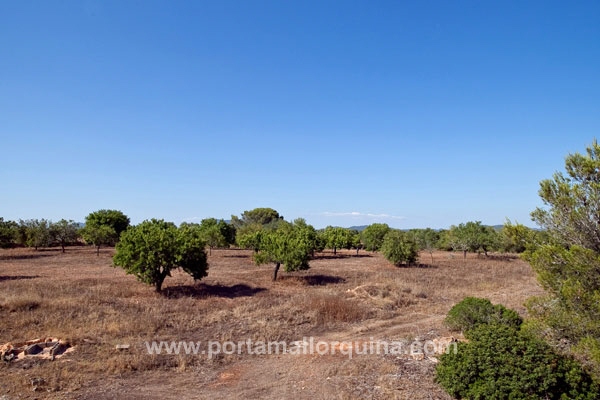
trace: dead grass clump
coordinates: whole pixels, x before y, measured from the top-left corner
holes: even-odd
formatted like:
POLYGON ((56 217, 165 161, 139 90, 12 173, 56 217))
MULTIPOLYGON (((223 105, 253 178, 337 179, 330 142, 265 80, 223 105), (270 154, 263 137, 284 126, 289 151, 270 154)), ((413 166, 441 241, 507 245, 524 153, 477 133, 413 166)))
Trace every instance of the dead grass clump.
POLYGON ((21 292, 8 292, 4 294, 4 296, 0 297, 0 310, 12 313, 19 312, 29 312, 40 308, 43 303, 43 299, 38 293, 27 291, 21 292))
POLYGON ((339 296, 327 294, 321 294, 319 295, 311 295, 306 304, 306 310, 310 312, 311 310, 316 312, 317 316, 317 322, 320 324, 343 322, 351 323, 360 321, 368 318, 368 314, 359 303, 353 300, 339 296))
POLYGON ((385 310, 392 310, 396 308, 403 308, 415 304, 415 300, 409 295, 412 290, 398 290, 391 284, 369 284, 365 285, 360 285, 353 289, 349 289, 347 292, 359 299, 367 301, 378 308, 385 310))

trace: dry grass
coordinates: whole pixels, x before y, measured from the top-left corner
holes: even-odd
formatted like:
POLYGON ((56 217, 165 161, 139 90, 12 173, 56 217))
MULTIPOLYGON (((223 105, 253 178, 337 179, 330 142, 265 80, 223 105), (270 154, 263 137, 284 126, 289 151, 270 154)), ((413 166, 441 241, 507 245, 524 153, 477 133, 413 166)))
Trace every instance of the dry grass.
MULTIPOLYGON (((177 274, 166 280, 162 296, 111 265, 112 249, 103 249, 97 258, 93 249, 71 248, 64 254, 54 250, 36 252, 28 249, 0 250, 0 343, 52 336, 69 340, 77 349, 63 360, 48 363, 32 360, 0 365, 0 384, 10 398, 20 398, 42 391, 47 398, 207 398, 222 397, 271 398, 447 398, 433 382, 432 364, 379 355, 366 355, 349 359, 339 356, 273 356, 223 355, 217 357, 148 355, 144 343, 151 340, 220 341, 294 341, 310 336, 325 340, 407 340, 447 335, 441 321, 451 306, 466 296, 481 296, 524 313, 524 299, 540 292, 529 266, 518 259, 507 257, 482 258, 472 255, 466 260, 443 253, 434 253, 434 264, 408 268, 395 268, 377 254, 342 252, 337 256, 327 253, 318 255, 308 271, 285 274, 276 283, 270 280, 271 268, 253 266, 250 251, 213 250, 208 277, 196 284, 187 275, 177 274), (115 344, 132 344, 130 351, 116 351, 115 344)), ((422 262, 432 261, 427 253, 422 262)))

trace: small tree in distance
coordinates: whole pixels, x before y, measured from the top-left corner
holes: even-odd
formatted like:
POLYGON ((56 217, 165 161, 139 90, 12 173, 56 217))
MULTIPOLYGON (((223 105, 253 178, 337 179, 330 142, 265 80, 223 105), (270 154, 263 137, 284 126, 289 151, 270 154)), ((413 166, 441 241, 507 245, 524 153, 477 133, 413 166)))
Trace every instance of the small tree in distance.
POLYGON ((82 237, 86 243, 94 245, 96 248, 96 253, 99 257, 100 247, 103 246, 109 246, 114 244, 117 240, 117 235, 114 229, 108 225, 88 226, 87 225, 81 229, 81 233, 82 237))
POLYGON ((433 253, 437 248, 438 243, 440 240, 440 233, 436 230, 429 228, 424 229, 416 229, 409 231, 414 237, 419 249, 425 251, 429 253, 431 258, 432 265, 434 261, 433 257, 433 253))
POLYGON ((120 234, 127 229, 130 223, 129 218, 119 210, 109 210, 103 209, 91 213, 86 217, 85 226, 81 230, 81 235, 87 244, 93 244, 96 248, 97 255, 99 256, 100 246, 113 246, 118 242, 120 234))
POLYGON ((355 241, 354 238, 354 234, 348 229, 339 227, 327 226, 324 231, 321 232, 321 234, 325 244, 325 248, 333 249, 334 256, 337 254, 337 249, 343 249, 341 248, 349 249, 353 247, 355 241))
POLYGON ((91 226, 95 227, 102 226, 108 226, 112 228, 115 233, 117 241, 122 232, 123 232, 130 226, 130 219, 122 211, 115 210, 102 209, 91 213, 86 217, 85 224, 86 227, 91 226))
POLYGON ((197 280, 207 276, 208 264, 205 249, 205 243, 197 231, 185 227, 177 228, 173 223, 162 220, 152 219, 130 228, 123 233, 119 242, 116 247, 116 252, 113 258, 114 265, 122 267, 128 274, 133 274, 141 281, 148 284, 154 285, 156 291, 160 292, 165 278, 171 275, 172 270, 180 268, 197 280))
POLYGON ((282 263, 286 272, 305 270, 309 268, 309 256, 312 250, 312 244, 306 235, 306 229, 304 225, 297 226, 289 223, 282 223, 278 229, 273 231, 264 232, 261 238, 259 252, 254 252, 254 260, 257 265, 271 263, 275 264, 273 272, 273 282, 277 279, 278 272, 282 263))
POLYGON ((373 223, 364 229, 361 234, 361 238, 364 245, 365 250, 370 251, 378 251, 382 245, 385 235, 390 231, 390 227, 384 223, 373 223))
POLYGON ((28 247, 33 247, 36 251, 40 247, 46 247, 50 245, 51 238, 50 235, 50 221, 43 219, 40 220, 36 219, 32 219, 28 220, 19 220, 18 236, 17 240, 19 243, 28 247))
POLYGON ((13 221, 6 221, 0 216, 0 248, 5 248, 12 247, 15 239, 17 235, 17 231, 18 225, 13 221))
POLYGON ((75 242, 79 236, 79 228, 77 224, 72 220, 68 220, 62 219, 55 223, 50 224, 50 235, 54 240, 54 241, 60 245, 63 253, 65 252, 65 246, 71 244, 75 242))
POLYGON ((416 261, 418 254, 418 248, 416 243, 412 237, 408 233, 397 230, 392 230, 387 233, 380 249, 385 258, 396 266, 400 266, 404 264, 411 264, 416 261))

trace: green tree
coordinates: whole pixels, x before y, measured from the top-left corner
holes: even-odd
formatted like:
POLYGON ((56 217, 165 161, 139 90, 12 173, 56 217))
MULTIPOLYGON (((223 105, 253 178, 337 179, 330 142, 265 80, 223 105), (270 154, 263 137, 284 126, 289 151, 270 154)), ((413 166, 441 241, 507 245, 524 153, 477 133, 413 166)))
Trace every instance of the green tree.
POLYGON ((251 225, 246 225, 236 230, 236 241, 239 247, 246 249, 253 249, 255 253, 259 251, 262 237, 267 231, 262 225, 258 224, 249 224, 251 225))
POLYGON ((418 247, 413 237, 406 232, 398 230, 390 230, 386 235, 380 249, 385 258, 396 266, 400 266, 405 263, 410 264, 416 261, 418 254, 418 247))
POLYGON ((308 247, 311 255, 314 256, 315 251, 320 251, 324 248, 322 242, 319 237, 317 230, 313 226, 309 224, 302 218, 298 218, 293 221, 293 226, 299 236, 301 236, 308 247))
POLYGON ((18 224, 13 221, 6 221, 0 216, 0 248, 7 248, 12 247, 17 236, 18 230, 18 224))
POLYGON ((236 228, 230 223, 228 223, 222 219, 218 221, 217 225, 221 233, 225 240, 225 242, 227 246, 232 245, 235 243, 236 237, 236 228))
POLYGON ((212 254, 212 249, 215 248, 224 247, 228 245, 227 240, 223 233, 218 221, 214 218, 208 218, 202 220, 199 227, 201 233, 205 241, 209 247, 209 255, 212 254))
POLYGON ((356 254, 358 255, 360 249, 364 248, 364 243, 363 245, 361 233, 357 230, 350 230, 352 236, 351 243, 351 247, 356 250, 356 254))
POLYGON ((256 209, 244 211, 241 215, 241 218, 234 215, 231 216, 231 222, 233 226, 237 229, 247 225, 252 225, 256 224, 264 226, 274 224, 275 226, 278 222, 283 221, 283 216, 280 216, 278 212, 271 208, 254 208, 256 209))
POLYGON ((429 253, 431 258, 432 265, 434 261, 433 256, 433 252, 437 249, 438 243, 440 240, 440 233, 436 230, 429 228, 424 229, 415 229, 410 231, 414 238, 418 246, 419 250, 425 251, 429 253))
POLYGON ((254 254, 254 260, 257 265, 272 263, 275 264, 273 272, 273 282, 277 279, 278 272, 282 263, 286 272, 301 270, 305 270, 309 268, 309 256, 312 250, 310 240, 307 240, 304 229, 289 223, 281 223, 278 229, 264 232, 260 242, 260 250, 254 254))
POLYGON ((51 241, 50 226, 50 221, 43 219, 40 220, 36 219, 32 219, 28 220, 19 220, 18 237, 18 241, 19 243, 28 247, 33 247, 36 251, 40 247, 45 247, 49 246, 51 241))
POLYGON ((390 231, 390 227, 384 223, 373 223, 364 229, 361 234, 361 238, 364 245, 365 250, 370 251, 378 251, 382 245, 385 235, 390 231))
POLYGON ((122 267, 128 274, 133 274, 141 281, 148 284, 154 285, 156 291, 160 292, 164 281, 167 276, 171 276, 172 270, 180 268, 197 280, 207 276, 208 264, 205 249, 206 245, 197 229, 190 228, 185 226, 178 228, 173 223, 162 220, 153 219, 147 220, 136 226, 130 227, 121 235, 121 239, 116 247, 116 252, 113 258, 114 265, 122 267))
POLYGON ((482 225, 480 221, 473 222, 471 221, 466 223, 462 223, 457 226, 452 226, 448 233, 448 241, 453 250, 458 251, 462 251, 465 259, 468 251, 474 252, 482 250, 487 257, 488 250, 489 251, 496 247, 498 242, 498 233, 491 227, 482 225))
POLYGON ((123 212, 116 210, 102 209, 91 213, 86 217, 85 224, 86 227, 90 226, 94 227, 105 226, 111 227, 115 233, 117 241, 122 232, 123 232, 130 226, 130 219, 123 212))
POLYGON ((86 243, 94 245, 96 249, 97 256, 99 256, 100 248, 102 246, 110 246, 115 244, 117 240, 117 235, 113 227, 106 225, 87 225, 80 230, 81 235, 86 243))
POLYGON ((531 216, 546 232, 547 237, 525 253, 547 295, 529 301, 529 310, 535 322, 531 324, 552 343, 570 348, 600 380, 600 146, 595 140, 585 154, 576 153, 568 155, 565 160, 566 173, 558 172, 550 179, 541 181, 539 194, 544 204, 544 208, 537 208, 531 216))
POLYGON ((527 248, 532 246, 536 241, 536 235, 535 231, 521 224, 517 223, 513 224, 510 220, 507 220, 500 231, 500 243, 504 251, 514 253, 523 253, 527 248))
POLYGON ((341 248, 350 249, 353 247, 354 239, 354 235, 350 230, 345 228, 328 226, 322 232, 322 236, 325 244, 325 248, 332 249, 334 254, 337 254, 337 249, 343 249, 341 248))
POLYGON ((77 223, 72 220, 61 219, 61 220, 55 223, 51 223, 49 228, 50 236, 54 242, 60 245, 63 253, 65 252, 65 246, 70 245, 76 242, 79 236, 79 227, 77 223))
POLYGON ((94 245, 97 251, 97 255, 99 255, 100 246, 114 246, 118 241, 121 233, 129 227, 130 221, 128 217, 119 210, 114 210, 102 209, 91 213, 86 217, 85 224, 80 233, 86 243, 94 245))

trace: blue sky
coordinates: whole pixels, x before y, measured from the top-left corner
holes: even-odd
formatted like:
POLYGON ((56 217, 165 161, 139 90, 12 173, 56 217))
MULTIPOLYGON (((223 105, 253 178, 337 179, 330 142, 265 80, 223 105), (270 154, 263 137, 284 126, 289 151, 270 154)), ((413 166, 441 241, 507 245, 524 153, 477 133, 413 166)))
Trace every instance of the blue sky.
POLYGON ((256 207, 273 207, 288 219, 303 217, 317 227, 361 225, 382 221, 399 228, 428 227, 440 228, 472 220, 495 225, 508 218, 530 225, 529 213, 541 203, 537 194, 539 181, 562 169, 567 153, 584 150, 600 132, 600 3, 596 1, 559 2, 547 1, 220 1, 23 1, 0 3, 0 214, 5 219, 49 218, 82 221, 89 212, 104 208, 123 210, 135 224, 152 217, 178 222, 210 217, 225 218, 256 207))

